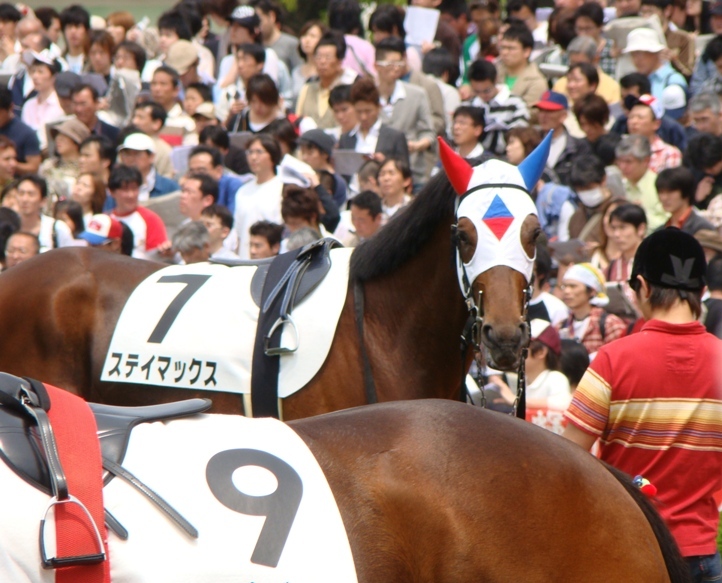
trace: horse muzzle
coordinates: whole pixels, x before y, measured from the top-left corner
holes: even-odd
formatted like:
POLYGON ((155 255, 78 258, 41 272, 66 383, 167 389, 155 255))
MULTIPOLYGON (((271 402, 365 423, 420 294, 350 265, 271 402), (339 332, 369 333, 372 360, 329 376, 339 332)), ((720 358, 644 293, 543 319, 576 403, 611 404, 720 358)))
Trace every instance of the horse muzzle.
POLYGON ((529 341, 529 331, 527 323, 522 323, 515 327, 508 326, 499 328, 487 323, 483 325, 481 333, 481 341, 487 353, 487 363, 493 368, 505 371, 515 371, 519 366, 523 348, 527 346, 529 341))

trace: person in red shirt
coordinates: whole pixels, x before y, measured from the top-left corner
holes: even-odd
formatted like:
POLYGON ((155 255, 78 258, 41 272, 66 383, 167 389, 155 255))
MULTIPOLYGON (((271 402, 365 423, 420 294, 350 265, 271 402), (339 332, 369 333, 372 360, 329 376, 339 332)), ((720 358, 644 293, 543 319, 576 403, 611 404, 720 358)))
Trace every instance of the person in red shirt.
POLYGON ((140 171, 136 168, 118 164, 111 172, 108 182, 108 188, 116 203, 116 208, 111 212, 111 217, 126 224, 133 233, 134 241, 133 257, 144 259, 148 259, 153 257, 152 251, 168 240, 165 226, 161 218, 154 212, 138 204, 139 190, 143 181, 140 171))
POLYGON ((722 565, 716 544, 719 514, 714 497, 722 488, 722 341, 709 334, 698 321, 701 309, 701 294, 705 284, 706 263, 702 248, 692 236, 675 228, 668 228, 654 233, 642 242, 635 256, 630 282, 646 321, 640 333, 623 338, 601 348, 579 384, 565 416, 569 422, 563 435, 588 450, 600 439, 600 459, 633 476, 642 476, 656 488, 656 505, 687 561, 693 581, 709 581, 722 579, 722 565))

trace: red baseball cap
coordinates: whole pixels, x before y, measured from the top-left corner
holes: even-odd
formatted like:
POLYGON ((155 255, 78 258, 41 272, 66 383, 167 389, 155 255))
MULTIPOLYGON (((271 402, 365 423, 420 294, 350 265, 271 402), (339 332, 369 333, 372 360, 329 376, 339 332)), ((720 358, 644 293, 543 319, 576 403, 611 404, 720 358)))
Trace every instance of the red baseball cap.
POLYGON ((88 223, 87 228, 77 236, 87 241, 92 246, 101 245, 113 239, 120 239, 122 236, 122 227, 119 221, 105 214, 97 214, 92 216, 88 223))
POLYGON ((560 93, 552 91, 545 91, 538 102, 533 106, 539 109, 550 111, 559 111, 568 109, 568 101, 566 96, 560 93))

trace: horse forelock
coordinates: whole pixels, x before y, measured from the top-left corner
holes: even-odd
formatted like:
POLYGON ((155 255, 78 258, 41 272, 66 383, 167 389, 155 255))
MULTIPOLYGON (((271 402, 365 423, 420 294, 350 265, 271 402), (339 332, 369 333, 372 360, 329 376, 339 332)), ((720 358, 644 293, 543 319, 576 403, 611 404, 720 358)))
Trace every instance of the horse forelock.
MULTIPOLYGON (((372 237, 361 244, 351 256, 350 278, 361 281, 367 281, 392 273, 416 256, 431 239, 439 226, 444 222, 452 223, 455 205, 458 198, 445 174, 441 172, 432 178, 407 207, 396 213, 388 223, 372 237)), ((449 233, 449 244, 451 241, 451 233, 449 233)))

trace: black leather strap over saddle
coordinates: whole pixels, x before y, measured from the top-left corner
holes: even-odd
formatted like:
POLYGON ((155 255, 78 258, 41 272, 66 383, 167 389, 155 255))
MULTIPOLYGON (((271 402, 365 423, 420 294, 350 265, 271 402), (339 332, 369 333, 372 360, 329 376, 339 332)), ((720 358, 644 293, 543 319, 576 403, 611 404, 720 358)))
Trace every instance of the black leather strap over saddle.
MULTIPOLYGON (((50 494, 53 481, 58 479, 52 474, 57 470, 44 453, 45 449, 41 444, 41 429, 35 415, 28 414, 22 404, 29 396, 34 408, 46 411, 50 408, 50 400, 42 383, 31 379, 21 378, 0 372, 0 458, 22 479, 37 489, 50 494)), ((197 531, 159 496, 121 466, 126 452, 132 429, 141 423, 175 419, 203 412, 211 407, 210 399, 191 399, 185 401, 142 407, 121 407, 93 404, 89 404, 96 421, 104 468, 108 473, 105 478, 106 485, 115 475, 125 480, 150 499, 172 520, 191 536, 197 536, 197 531)), ((128 538, 125 530, 106 510, 106 523, 117 534, 123 538, 128 538)), ((52 428, 48 426, 44 429, 52 434, 52 428)))
POLYGON ((280 357, 297 351, 299 344, 298 331, 292 317, 293 308, 310 294, 325 277, 331 267, 330 250, 341 246, 339 242, 326 237, 299 249, 277 256, 270 265, 265 275, 252 362, 251 397, 253 417, 272 417, 279 418, 278 401, 278 379, 280 368, 280 357), (289 346, 281 346, 282 331, 287 325, 292 329, 295 337, 294 343, 289 346))

